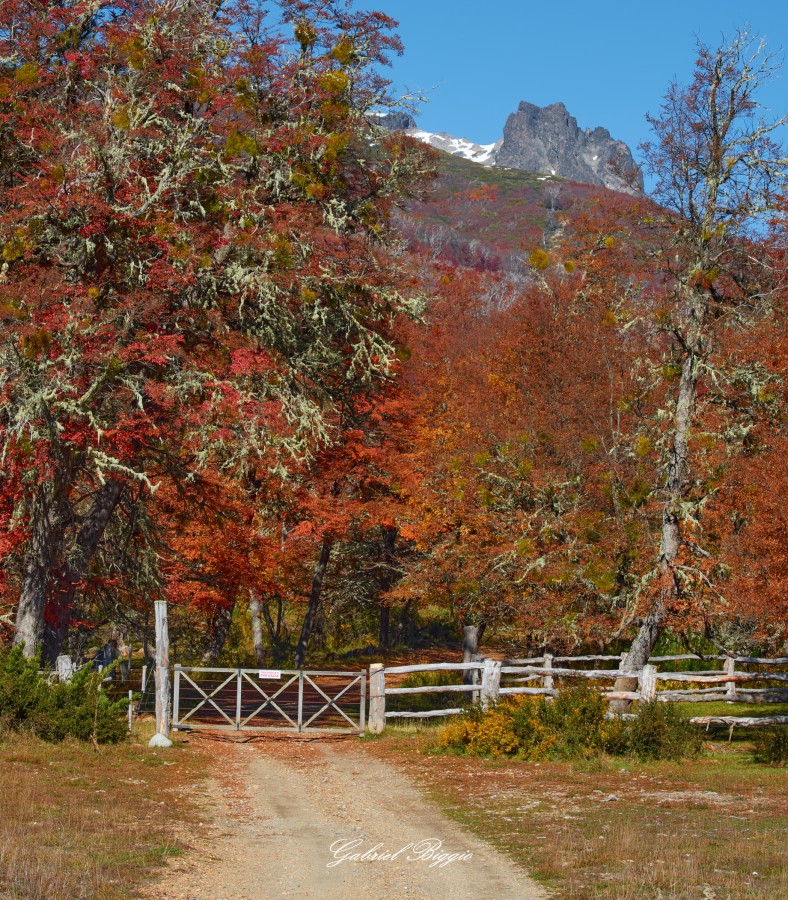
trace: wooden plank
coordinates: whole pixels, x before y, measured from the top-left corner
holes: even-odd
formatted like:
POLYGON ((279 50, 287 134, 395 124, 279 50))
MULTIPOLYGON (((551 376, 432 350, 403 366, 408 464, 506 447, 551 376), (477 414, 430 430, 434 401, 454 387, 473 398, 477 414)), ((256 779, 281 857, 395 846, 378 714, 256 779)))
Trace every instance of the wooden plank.
POLYGON ((698 717, 693 717, 689 720, 696 724, 704 724, 708 725, 715 724, 734 726, 738 725, 748 727, 753 726, 779 724, 788 724, 788 716, 752 717, 720 716, 702 716, 698 717))
POLYGON ((701 696, 694 696, 685 692, 677 691, 659 691, 656 698, 661 702, 670 702, 670 701, 691 703, 704 702, 725 701, 729 700, 728 694, 718 692, 712 693, 707 693, 701 696))
POLYGON ((599 678, 615 679, 619 677, 637 678, 640 674, 640 670, 622 671, 618 669, 600 670, 576 670, 564 668, 551 668, 527 666, 523 667, 506 667, 502 669, 503 674, 532 674, 544 676, 599 678))
POLYGON ((621 657, 620 656, 606 655, 588 655, 584 656, 557 656, 553 658, 554 662, 607 661, 612 661, 619 662, 621 657))
POLYGON ((607 700, 640 700, 641 696, 639 691, 605 691, 600 693, 602 693, 602 697, 607 700))
POLYGON ((506 694, 515 695, 513 694, 532 695, 540 695, 557 696, 559 692, 554 689, 549 689, 542 687, 536 688, 502 687, 498 692, 503 695, 506 694))
POLYGON ((650 657, 649 662, 653 663, 658 662, 693 660, 709 660, 714 659, 721 660, 726 657, 720 656, 701 656, 697 654, 682 654, 678 655, 670 655, 650 657))
POLYGON ((736 662, 750 663, 755 664, 767 664, 788 665, 788 657, 772 658, 749 657, 739 656, 734 657, 736 662))
POLYGON ((747 697, 752 696, 769 695, 774 698, 776 702, 784 702, 788 696, 788 687, 786 688, 737 688, 737 695, 747 697))
POLYGON ((474 685, 439 685, 435 686, 429 685, 427 686, 397 688, 386 688, 385 692, 386 696, 398 694, 400 695, 407 694, 416 694, 438 692, 450 692, 454 691, 463 692, 472 692, 479 689, 474 685))
POLYGON ((468 709, 458 708, 452 708, 448 709, 421 712, 389 711, 385 713, 385 718, 427 718, 441 716, 460 714, 466 713, 468 709))
POLYGON ((401 674, 425 671, 461 671, 469 669, 483 669, 484 662, 468 662, 466 663, 442 663, 385 667, 386 674, 401 674))
POLYGON ((730 682, 762 681, 767 680, 788 681, 788 673, 737 673, 733 675, 721 673, 713 676, 703 675, 698 675, 694 673, 668 673, 658 672, 657 679, 663 681, 678 681, 717 684, 726 684, 730 682))

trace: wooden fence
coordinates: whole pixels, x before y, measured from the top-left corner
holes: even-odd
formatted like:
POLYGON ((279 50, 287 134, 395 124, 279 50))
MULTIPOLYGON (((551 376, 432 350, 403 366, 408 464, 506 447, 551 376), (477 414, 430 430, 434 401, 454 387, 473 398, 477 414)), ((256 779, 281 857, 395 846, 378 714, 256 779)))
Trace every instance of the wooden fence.
MULTIPOLYGON (((374 733, 383 732, 388 718, 412 718, 421 719, 464 713, 468 704, 449 708, 415 711, 386 709, 386 697, 440 693, 456 693, 486 708, 501 697, 518 694, 556 697, 559 689, 555 683, 587 678, 598 686, 603 697, 609 700, 646 700, 692 702, 788 702, 788 671, 737 671, 737 665, 779 666, 788 667, 788 657, 770 658, 735 656, 706 657, 705 661, 723 661, 723 668, 694 671, 671 671, 659 668, 658 664, 701 660, 696 655, 654 656, 642 669, 630 670, 626 664, 626 655, 559 657, 545 654, 539 657, 507 660, 477 659, 471 662, 426 664, 386 667, 379 663, 370 667, 370 692, 369 729, 374 733), (470 673, 463 684, 452 683, 409 687, 392 685, 392 678, 420 672, 470 673), (621 691, 603 682, 613 682, 619 678, 636 679, 637 689, 621 691), (587 663, 617 663, 616 667, 574 668, 587 663), (739 687, 754 682, 769 682, 761 687, 739 687)), ((698 724, 754 725, 788 724, 788 716, 751 717, 741 716, 697 716, 690 720, 698 724)))

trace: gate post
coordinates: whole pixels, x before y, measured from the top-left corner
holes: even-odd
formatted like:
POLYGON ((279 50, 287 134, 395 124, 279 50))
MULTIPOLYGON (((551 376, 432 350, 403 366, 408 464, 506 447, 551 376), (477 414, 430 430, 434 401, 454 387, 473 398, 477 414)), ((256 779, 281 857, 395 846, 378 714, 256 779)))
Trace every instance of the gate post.
POLYGON ((369 681, 370 689, 369 717, 368 721, 370 733, 379 734, 385 730, 385 673, 383 663, 370 664, 370 677, 369 681))
POLYGON ((360 735, 363 736, 366 728, 366 672, 362 671, 360 675, 361 679, 360 702, 360 735))
POLYGON ((169 640, 166 601, 154 601, 156 636, 156 664, 155 675, 156 697, 156 732, 149 742, 149 747, 160 747, 164 748, 172 746, 172 742, 168 736, 170 728, 169 664, 169 640))
POLYGON ((173 722, 172 727, 176 730, 178 729, 179 719, 179 694, 181 667, 178 663, 174 667, 174 678, 173 701, 173 722))
POLYGON ((236 708, 236 730, 240 730, 241 724, 242 696, 242 669, 238 666, 237 675, 237 685, 236 708))
POLYGON ((302 668, 298 673, 298 701, 297 724, 297 731, 301 733, 303 725, 303 699, 304 677, 304 672, 302 668))

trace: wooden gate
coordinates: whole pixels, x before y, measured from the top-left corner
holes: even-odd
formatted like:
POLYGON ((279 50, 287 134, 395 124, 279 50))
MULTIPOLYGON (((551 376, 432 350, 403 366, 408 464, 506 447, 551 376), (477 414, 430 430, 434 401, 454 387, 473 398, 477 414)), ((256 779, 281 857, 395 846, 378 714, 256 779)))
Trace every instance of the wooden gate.
POLYGON ((173 702, 173 728, 182 730, 199 729, 251 730, 285 730, 299 732, 363 733, 365 729, 366 699, 366 672, 240 669, 192 667, 176 665, 174 669, 173 702))

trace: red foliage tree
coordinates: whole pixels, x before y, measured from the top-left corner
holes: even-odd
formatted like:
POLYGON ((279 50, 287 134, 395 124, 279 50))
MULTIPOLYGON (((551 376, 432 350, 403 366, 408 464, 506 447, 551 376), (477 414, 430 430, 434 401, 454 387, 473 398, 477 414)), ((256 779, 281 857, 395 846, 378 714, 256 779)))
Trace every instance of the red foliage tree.
POLYGON ((36 6, 13 0, 0 13, 0 144, 2 279, 0 292, 4 475, 1 483, 7 542, 21 529, 25 539, 5 561, 10 593, 19 597, 15 637, 31 653, 47 631, 51 656, 61 644, 72 603, 118 510, 131 496, 148 503, 158 483, 167 479, 187 491, 198 473, 213 470, 241 479, 281 470, 331 441, 341 423, 341 408, 391 370, 390 320, 409 304, 395 288, 396 269, 386 249, 388 211, 428 167, 427 154, 406 140, 381 136, 370 123, 369 111, 390 99, 375 67, 400 48, 387 17, 316 2, 284 2, 281 21, 266 22, 272 3, 172 4, 133 2, 36 6))

